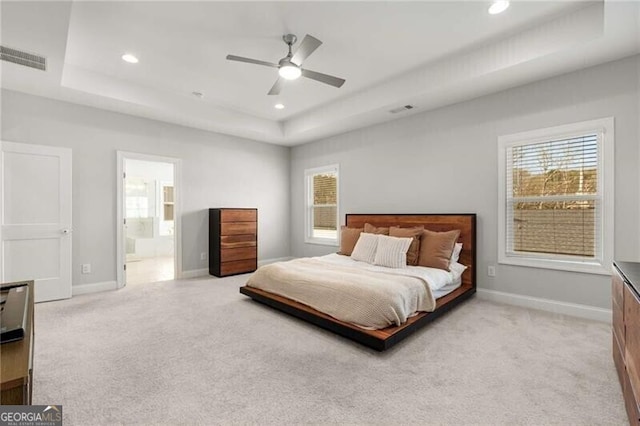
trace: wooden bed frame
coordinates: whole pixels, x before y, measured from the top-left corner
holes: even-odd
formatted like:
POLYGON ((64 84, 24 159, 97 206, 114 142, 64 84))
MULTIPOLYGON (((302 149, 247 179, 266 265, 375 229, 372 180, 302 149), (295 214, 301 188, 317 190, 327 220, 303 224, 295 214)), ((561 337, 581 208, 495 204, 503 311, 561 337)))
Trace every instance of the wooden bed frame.
POLYGON ((240 288, 240 293, 248 296, 257 301, 326 329, 379 351, 385 351, 427 324, 471 297, 476 291, 476 214, 346 214, 346 223, 347 227, 362 228, 366 222, 376 226, 399 226, 404 227, 423 226, 427 229, 440 232, 459 228, 461 233, 458 241, 464 243, 459 262, 468 267, 463 274, 461 287, 436 300, 436 309, 431 313, 422 312, 410 318, 405 324, 377 330, 367 330, 339 320, 293 300, 260 289, 244 286, 240 288))

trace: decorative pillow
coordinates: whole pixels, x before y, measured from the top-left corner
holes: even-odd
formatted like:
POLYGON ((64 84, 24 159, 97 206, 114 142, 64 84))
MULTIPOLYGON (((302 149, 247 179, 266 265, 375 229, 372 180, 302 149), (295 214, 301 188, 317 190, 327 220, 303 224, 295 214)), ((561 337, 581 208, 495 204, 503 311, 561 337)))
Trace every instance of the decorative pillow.
POLYGON ((365 223, 364 228, 364 232, 374 234, 389 235, 389 228, 387 227, 376 227, 368 223, 365 223))
POLYGON ((435 232, 428 230, 423 230, 422 235, 418 263, 420 266, 431 267, 449 271, 449 264, 455 244, 460 234, 460 230, 455 230, 444 232, 435 232))
POLYGON ((378 244, 373 264, 393 268, 402 268, 406 267, 407 261, 407 252, 414 238, 398 238, 389 236, 379 235, 378 238, 378 244))
POLYGON ((350 256, 356 244, 360 235, 363 231, 363 228, 349 228, 345 226, 342 226, 341 231, 340 246, 340 250, 338 254, 350 256))
POLYGON ((407 252, 407 264, 412 266, 418 265, 421 235, 424 228, 423 226, 418 227, 406 228, 402 228, 395 226, 389 227, 389 235, 393 237, 408 238, 412 238, 412 242, 407 252))
POLYGON ((356 243, 351 255, 352 259, 369 263, 369 264, 373 264, 375 258, 378 241, 378 235, 367 233, 362 233, 356 243))
POLYGON ((455 244, 450 261, 450 263, 458 262, 460 255, 461 252, 463 247, 463 243, 455 243, 455 244))

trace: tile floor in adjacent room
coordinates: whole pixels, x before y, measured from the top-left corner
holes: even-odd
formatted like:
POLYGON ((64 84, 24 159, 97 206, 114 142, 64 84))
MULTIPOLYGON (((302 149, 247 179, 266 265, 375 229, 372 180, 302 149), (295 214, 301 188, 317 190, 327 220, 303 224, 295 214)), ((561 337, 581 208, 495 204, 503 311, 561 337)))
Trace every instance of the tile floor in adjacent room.
POLYGON ((127 264, 126 285, 136 285, 161 281, 171 280, 175 278, 174 257, 157 257, 155 258, 148 258, 132 260, 127 260, 127 264))

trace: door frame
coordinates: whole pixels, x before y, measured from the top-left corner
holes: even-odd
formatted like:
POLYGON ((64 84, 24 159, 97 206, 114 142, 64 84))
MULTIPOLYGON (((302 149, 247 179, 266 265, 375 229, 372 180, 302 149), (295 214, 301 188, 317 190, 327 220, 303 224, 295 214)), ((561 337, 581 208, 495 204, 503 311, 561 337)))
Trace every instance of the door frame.
POLYGON ((127 159, 157 162, 171 163, 174 167, 174 233, 173 237, 174 241, 174 279, 178 279, 182 277, 182 256, 181 233, 182 201, 182 194, 181 183, 182 179, 181 170, 181 159, 147 154, 124 151, 117 151, 117 172, 116 176, 117 184, 117 213, 116 217, 117 255, 116 275, 117 279, 117 288, 121 288, 125 286, 125 278, 124 269, 126 262, 126 251, 125 247, 126 241, 124 232, 125 204, 124 178, 125 162, 127 159))

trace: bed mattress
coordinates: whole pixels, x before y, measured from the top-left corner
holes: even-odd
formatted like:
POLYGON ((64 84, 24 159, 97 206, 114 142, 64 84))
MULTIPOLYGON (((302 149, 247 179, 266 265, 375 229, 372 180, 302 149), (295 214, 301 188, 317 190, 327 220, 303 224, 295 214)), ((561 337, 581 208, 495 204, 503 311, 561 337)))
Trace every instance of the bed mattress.
POLYGON ((433 268, 409 266, 397 269, 378 266, 356 261, 347 256, 331 254, 326 256, 299 259, 262 266, 249 279, 247 286, 264 290, 304 304, 340 320, 368 329, 376 329, 401 325, 418 312, 431 312, 436 308, 435 298, 451 292, 460 285, 460 277, 454 273, 433 268))

